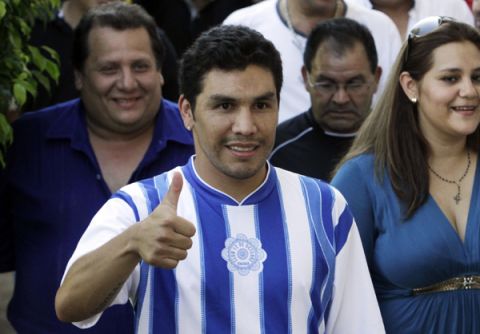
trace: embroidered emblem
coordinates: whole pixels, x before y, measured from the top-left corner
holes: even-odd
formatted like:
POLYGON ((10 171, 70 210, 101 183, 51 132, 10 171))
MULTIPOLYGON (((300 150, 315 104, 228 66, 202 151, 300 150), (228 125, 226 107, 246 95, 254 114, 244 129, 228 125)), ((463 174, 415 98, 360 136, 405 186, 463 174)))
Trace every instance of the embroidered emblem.
POLYGON ((248 238, 243 234, 237 234, 237 238, 230 237, 225 242, 225 247, 221 253, 222 258, 227 262, 228 271, 233 272, 237 271, 240 275, 244 276, 248 275, 251 271, 257 271, 261 272, 263 269, 263 263, 267 257, 267 253, 261 248, 262 246, 260 240, 253 238, 248 238))

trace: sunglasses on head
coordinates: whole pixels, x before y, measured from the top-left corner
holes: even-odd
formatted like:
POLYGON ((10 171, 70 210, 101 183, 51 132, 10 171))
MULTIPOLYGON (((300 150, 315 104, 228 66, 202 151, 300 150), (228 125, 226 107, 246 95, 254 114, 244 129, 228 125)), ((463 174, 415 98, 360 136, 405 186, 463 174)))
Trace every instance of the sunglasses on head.
POLYGON ((404 62, 406 62, 408 58, 409 50, 411 46, 412 40, 422 37, 434 31, 443 24, 449 22, 454 22, 455 20, 454 18, 446 16, 431 16, 423 19, 417 22, 411 29, 408 35, 407 44, 407 50, 405 51, 405 55, 404 62))

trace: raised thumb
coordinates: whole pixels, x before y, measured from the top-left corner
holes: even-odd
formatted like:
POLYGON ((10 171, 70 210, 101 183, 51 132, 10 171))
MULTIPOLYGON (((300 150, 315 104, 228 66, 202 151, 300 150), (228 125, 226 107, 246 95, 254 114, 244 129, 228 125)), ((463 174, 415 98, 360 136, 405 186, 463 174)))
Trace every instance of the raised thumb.
POLYGON ((174 172, 170 186, 161 204, 165 204, 171 206, 176 212, 179 197, 183 186, 183 180, 182 175, 178 172, 174 172))

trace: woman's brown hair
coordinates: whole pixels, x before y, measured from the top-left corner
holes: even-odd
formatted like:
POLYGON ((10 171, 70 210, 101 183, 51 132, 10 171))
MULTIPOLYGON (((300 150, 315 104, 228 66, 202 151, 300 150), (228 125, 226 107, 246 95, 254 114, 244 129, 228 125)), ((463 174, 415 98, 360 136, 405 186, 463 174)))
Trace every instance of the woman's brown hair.
MULTIPOLYGON (((377 179, 381 181, 386 173, 390 176, 393 188, 396 194, 405 206, 405 216, 410 217, 425 201, 429 192, 429 182, 428 159, 430 152, 430 147, 419 127, 418 120, 418 114, 416 104, 411 102, 404 92, 399 81, 400 74, 406 70, 415 81, 420 81, 433 66, 433 52, 439 47, 446 44, 456 42, 472 42, 480 51, 480 33, 467 24, 456 22, 448 22, 441 25, 435 30, 424 36, 411 38, 403 44, 389 77, 384 91, 374 108, 361 127, 349 151, 339 164, 336 170, 345 162, 363 153, 373 153, 375 157, 375 172, 377 179)), ((475 132, 467 137, 467 147, 478 152, 480 145, 480 126, 475 132)))

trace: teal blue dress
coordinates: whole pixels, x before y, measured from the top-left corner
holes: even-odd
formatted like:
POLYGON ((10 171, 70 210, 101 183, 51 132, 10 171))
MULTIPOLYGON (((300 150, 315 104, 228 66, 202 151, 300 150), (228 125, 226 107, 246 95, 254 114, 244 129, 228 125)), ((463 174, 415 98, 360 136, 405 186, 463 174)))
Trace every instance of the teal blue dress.
POLYGON ((365 154, 348 161, 338 172, 332 181, 332 185, 339 189, 345 197, 356 220, 362 239, 387 333, 409 334, 413 333, 426 334, 465 334, 480 333, 480 289, 460 290, 445 292, 436 292, 413 296, 412 289, 428 286, 455 277, 467 275, 480 275, 480 169, 476 170, 468 218, 465 238, 463 242, 431 196, 427 200, 409 220, 402 219, 402 206, 392 188, 390 179, 386 176, 381 184, 374 176, 374 162, 372 154, 365 154))

